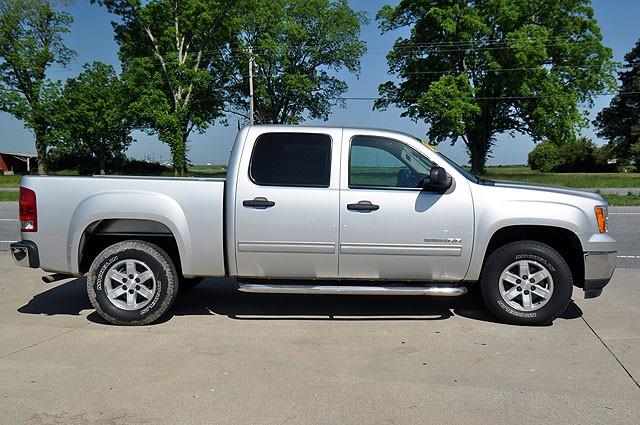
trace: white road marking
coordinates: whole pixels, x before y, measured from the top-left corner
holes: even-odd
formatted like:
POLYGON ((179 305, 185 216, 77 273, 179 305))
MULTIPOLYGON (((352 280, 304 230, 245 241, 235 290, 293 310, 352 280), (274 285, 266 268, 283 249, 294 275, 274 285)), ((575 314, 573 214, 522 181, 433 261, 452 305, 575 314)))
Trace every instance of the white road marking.
POLYGON ((0 218, 0 221, 6 221, 15 222, 19 221, 18 219, 14 219, 0 218))
POLYGON ((631 256, 621 255, 616 256, 619 258, 634 259, 640 259, 640 255, 638 256, 631 256))
POLYGON ((6 241, 0 240, 0 243, 13 243, 18 241, 6 241))

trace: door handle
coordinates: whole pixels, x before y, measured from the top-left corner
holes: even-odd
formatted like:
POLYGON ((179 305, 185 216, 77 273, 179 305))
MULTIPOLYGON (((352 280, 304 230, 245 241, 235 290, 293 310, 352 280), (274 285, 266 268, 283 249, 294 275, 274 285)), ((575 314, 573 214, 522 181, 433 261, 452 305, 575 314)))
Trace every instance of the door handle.
POLYGON ((267 198, 263 197, 257 197, 251 200, 244 200, 242 204, 243 204, 244 207, 259 208, 267 208, 275 206, 275 202, 273 201, 269 201, 267 198))
POLYGON ((375 211, 379 209, 379 205, 372 204, 370 201, 362 200, 364 201, 359 201, 358 203, 352 204, 347 204, 347 208, 348 210, 365 212, 375 211))

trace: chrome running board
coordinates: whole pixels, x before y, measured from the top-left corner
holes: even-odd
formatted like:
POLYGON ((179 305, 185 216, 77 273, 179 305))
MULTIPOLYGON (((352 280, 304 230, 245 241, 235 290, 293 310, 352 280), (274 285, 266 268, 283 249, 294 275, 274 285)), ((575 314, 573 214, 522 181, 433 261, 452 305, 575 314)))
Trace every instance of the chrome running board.
POLYGON ((347 285, 343 286, 313 285, 300 285, 266 284, 242 283, 238 282, 238 290, 242 292, 253 293, 294 294, 328 294, 351 295, 412 295, 441 296, 460 296, 467 293, 467 288, 463 286, 364 286, 355 286, 347 285))

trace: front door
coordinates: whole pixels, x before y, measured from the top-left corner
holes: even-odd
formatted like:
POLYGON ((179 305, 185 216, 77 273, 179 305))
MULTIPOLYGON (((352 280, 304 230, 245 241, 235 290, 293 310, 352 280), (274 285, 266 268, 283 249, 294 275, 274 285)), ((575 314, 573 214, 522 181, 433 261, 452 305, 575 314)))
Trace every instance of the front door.
POLYGON ((236 214, 235 226, 236 254, 238 277, 302 278, 336 278, 338 274, 338 246, 339 173, 341 129, 324 129, 319 133, 265 132, 255 137, 255 142, 245 145, 239 170, 248 170, 248 176, 239 176, 235 208, 236 214))
POLYGON ((426 156, 426 148, 417 141, 401 140, 385 137, 363 135, 345 130, 343 137, 345 141, 344 149, 350 149, 343 156, 342 172, 349 177, 342 179, 340 204, 340 246, 339 269, 341 278, 360 279, 416 280, 435 281, 454 281, 463 279, 469 264, 473 239, 473 209, 469 184, 464 178, 458 177, 451 189, 444 194, 422 190, 418 185, 434 165, 443 166, 435 163, 426 156))

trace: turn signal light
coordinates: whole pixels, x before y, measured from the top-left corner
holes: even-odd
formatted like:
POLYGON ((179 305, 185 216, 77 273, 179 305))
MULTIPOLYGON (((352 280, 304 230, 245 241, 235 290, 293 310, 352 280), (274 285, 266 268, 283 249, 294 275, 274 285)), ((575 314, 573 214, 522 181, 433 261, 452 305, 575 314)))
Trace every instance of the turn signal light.
POLYGON ((21 223, 21 232, 37 232, 37 218, 36 195, 34 191, 28 188, 20 187, 19 204, 19 219, 21 223))
POLYGON ((602 233, 606 233, 608 230, 607 226, 608 214, 607 207, 605 206, 597 206, 596 208, 595 206, 595 211, 598 227, 599 232, 602 233))

